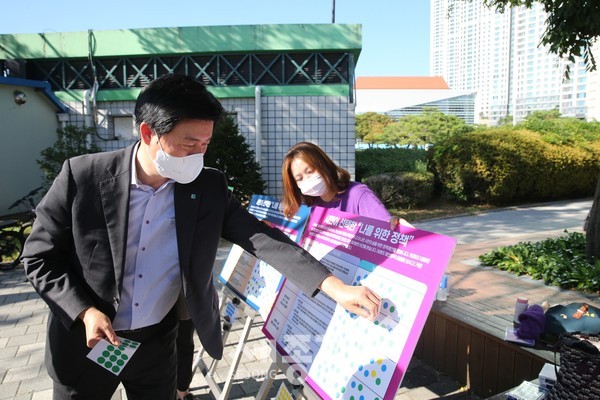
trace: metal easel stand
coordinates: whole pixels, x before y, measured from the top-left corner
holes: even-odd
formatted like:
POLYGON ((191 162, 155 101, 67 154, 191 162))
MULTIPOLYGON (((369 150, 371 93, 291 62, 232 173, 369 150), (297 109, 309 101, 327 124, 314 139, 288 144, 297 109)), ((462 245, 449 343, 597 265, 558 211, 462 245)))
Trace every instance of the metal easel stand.
POLYGON ((220 400, 227 400, 232 386, 234 377, 241 360, 242 353, 248 338, 254 319, 257 315, 256 311, 242 303, 235 293, 224 287, 219 310, 220 314, 223 315, 223 343, 225 343, 235 319, 235 314, 238 306, 242 305, 243 310, 245 317, 244 326, 234 355, 222 389, 215 379, 214 374, 219 360, 212 359, 208 367, 203 359, 204 349, 199 352, 193 365, 193 375, 199 368, 202 373, 215 399, 220 400))

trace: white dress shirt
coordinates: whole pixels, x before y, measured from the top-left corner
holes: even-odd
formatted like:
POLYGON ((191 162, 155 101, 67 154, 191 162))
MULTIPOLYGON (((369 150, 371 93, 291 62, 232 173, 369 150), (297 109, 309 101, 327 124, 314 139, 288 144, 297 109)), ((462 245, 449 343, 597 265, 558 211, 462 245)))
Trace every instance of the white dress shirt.
POLYGON ((136 166, 136 157, 139 147, 139 143, 134 150, 131 169, 131 177, 128 230, 123 288, 116 316, 113 322, 113 330, 130 330, 146 327, 160 322, 174 306, 182 286, 180 273, 175 224, 174 195, 174 180, 169 180, 156 190, 138 181, 136 166))

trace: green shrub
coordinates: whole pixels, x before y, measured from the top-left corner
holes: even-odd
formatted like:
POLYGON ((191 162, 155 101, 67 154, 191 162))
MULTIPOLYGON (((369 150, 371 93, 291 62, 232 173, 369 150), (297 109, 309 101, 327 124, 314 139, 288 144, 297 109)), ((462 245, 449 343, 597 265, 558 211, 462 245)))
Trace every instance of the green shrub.
POLYGON ((223 120, 216 124, 211 142, 205 155, 205 165, 221 170, 225 175, 229 184, 233 189, 233 193, 244 203, 248 202, 251 198, 253 194, 264 194, 266 183, 262 178, 260 166, 256 160, 254 152, 245 140, 244 136, 239 133, 239 129, 233 118, 228 115, 223 120))
POLYGON ((433 174, 429 172, 403 172, 392 174, 382 174, 368 177, 363 182, 368 185, 381 200, 388 209, 402 209, 425 204, 431 200, 433 196, 434 182, 433 174))
POLYGON ((386 173, 394 173, 404 171, 416 171, 419 167, 417 162, 427 163, 427 151, 422 149, 392 148, 383 149, 377 148, 356 151, 356 180, 361 181, 370 176, 386 173))
POLYGON ((43 184, 43 192, 45 193, 50 187, 52 183, 60 171, 64 162, 69 158, 83 154, 96 153, 102 151, 99 147, 93 144, 88 144, 88 136, 94 133, 94 128, 82 128, 75 126, 67 126, 63 129, 56 130, 57 135, 57 139, 53 146, 47 148, 41 151, 41 159, 36 161, 44 175, 43 184))
POLYGON ((567 234, 555 239, 547 239, 536 243, 520 242, 511 246, 504 246, 479 256, 479 259, 483 265, 492 266, 519 275, 528 275, 535 279, 543 280, 546 284, 557 286, 561 288, 597 293, 600 289, 600 259, 591 264, 586 259, 585 251, 586 243, 585 235, 578 232, 572 233, 564 232, 567 234))
POLYGON ((556 145, 545 142, 538 133, 508 128, 494 128, 453 137, 437 144, 432 150, 432 163, 445 192, 452 197, 461 201, 500 204, 583 197, 592 195, 594 190, 597 177, 600 172, 600 147, 595 143, 578 146, 556 145))

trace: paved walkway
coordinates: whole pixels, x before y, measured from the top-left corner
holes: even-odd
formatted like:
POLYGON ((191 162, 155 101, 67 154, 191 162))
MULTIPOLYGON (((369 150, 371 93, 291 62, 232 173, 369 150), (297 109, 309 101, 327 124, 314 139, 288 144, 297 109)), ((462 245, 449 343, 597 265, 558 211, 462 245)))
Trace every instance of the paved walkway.
MULTIPOLYGON (((546 298, 550 295, 559 300, 571 298, 576 293, 557 290, 523 278, 509 277, 509 283, 500 279, 490 279, 490 273, 497 277, 509 275, 476 267, 476 256, 499 246, 526 240, 534 241, 561 235, 565 229, 569 231, 581 231, 581 227, 591 205, 591 200, 543 204, 532 207, 517 207, 470 216, 434 220, 415 224, 418 228, 458 238, 458 244, 449 268, 453 276, 450 282, 450 296, 475 296, 478 301, 497 301, 508 313, 514 302, 514 294, 520 290, 510 280, 517 280, 539 290, 531 299, 546 298), (494 286, 496 280, 503 282, 505 286, 494 286)), ((46 373, 43 362, 47 308, 24 277, 22 266, 12 271, 0 273, 0 399, 31 400, 42 400, 51 399, 51 382, 46 373)), ((414 358, 395 399, 412 400, 422 400, 438 398, 455 399, 477 398, 463 391, 457 383, 418 360, 414 358)), ((260 332, 261 321, 255 319, 229 399, 253 399, 260 386, 270 362, 270 349, 260 332)), ((227 360, 231 359, 242 326, 235 323, 227 344, 224 358, 216 372, 216 377, 220 380, 229 369, 227 360)), ((192 382, 192 390, 198 399, 210 399, 207 383, 201 373, 197 373, 192 382)), ((216 273, 228 255, 228 246, 224 245, 219 252, 216 273)), ((284 380, 284 375, 278 374, 270 397, 284 380)), ((114 400, 127 399, 120 389, 113 397, 114 400)))

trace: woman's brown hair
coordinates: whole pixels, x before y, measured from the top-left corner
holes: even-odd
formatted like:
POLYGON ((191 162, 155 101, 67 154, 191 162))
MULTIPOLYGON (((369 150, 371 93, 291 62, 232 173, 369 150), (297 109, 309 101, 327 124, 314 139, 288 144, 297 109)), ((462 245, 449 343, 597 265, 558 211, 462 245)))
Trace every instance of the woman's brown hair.
POLYGON ((338 193, 345 191, 350 181, 350 176, 349 172, 338 166, 332 160, 321 148, 314 144, 309 142, 300 142, 289 149, 283 161, 282 167, 283 195, 282 201, 284 206, 284 215, 288 218, 294 217, 301 204, 305 204, 311 206, 316 203, 319 197, 307 196, 302 194, 291 171, 291 164, 294 159, 299 158, 305 162, 310 167, 320 173, 327 186, 329 191, 334 191, 338 193))

